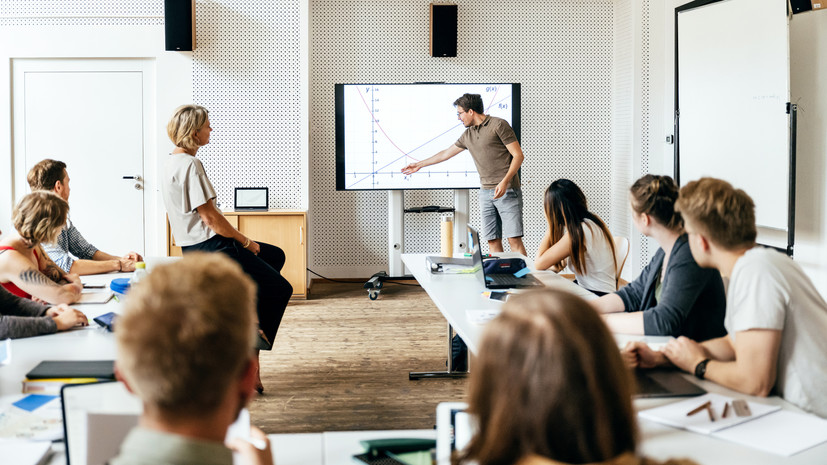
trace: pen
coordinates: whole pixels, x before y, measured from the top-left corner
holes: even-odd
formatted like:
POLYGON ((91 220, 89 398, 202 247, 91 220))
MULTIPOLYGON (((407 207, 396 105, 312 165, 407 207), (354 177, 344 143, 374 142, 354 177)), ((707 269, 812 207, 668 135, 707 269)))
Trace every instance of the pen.
POLYGON ((725 406, 722 414, 722 418, 726 418, 728 414, 729 408, 729 403, 727 402, 726 401, 725 406))
POLYGON ((105 284, 90 284, 84 283, 83 286, 84 289, 102 289, 106 287, 105 284))
POLYGON ((685 415, 687 416, 691 416, 701 411, 702 410, 709 408, 711 405, 711 401, 708 401, 690 411, 685 415))

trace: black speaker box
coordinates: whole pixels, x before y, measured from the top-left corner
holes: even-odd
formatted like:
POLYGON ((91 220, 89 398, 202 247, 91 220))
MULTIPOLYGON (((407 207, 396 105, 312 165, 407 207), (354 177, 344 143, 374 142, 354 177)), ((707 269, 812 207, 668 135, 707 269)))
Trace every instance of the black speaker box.
POLYGON ((431 56, 436 57, 457 57, 457 14, 458 8, 456 4, 446 4, 430 3, 430 48, 431 56))
POLYGON ((195 0, 164 0, 165 12, 165 50, 170 51, 192 51, 195 47, 195 0))
POLYGON ((811 0, 790 0, 790 4, 792 8, 792 12, 795 14, 803 12, 812 10, 812 5, 811 0))

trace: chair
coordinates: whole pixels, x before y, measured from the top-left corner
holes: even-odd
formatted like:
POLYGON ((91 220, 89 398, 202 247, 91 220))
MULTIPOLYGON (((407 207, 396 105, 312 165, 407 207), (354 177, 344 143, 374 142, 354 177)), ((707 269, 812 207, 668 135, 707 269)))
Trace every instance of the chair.
POLYGON ((630 242, 628 238, 620 236, 614 236, 615 257, 617 264, 617 289, 621 289, 622 285, 629 284, 624 280, 622 280, 620 276, 629 253, 630 247, 630 242))

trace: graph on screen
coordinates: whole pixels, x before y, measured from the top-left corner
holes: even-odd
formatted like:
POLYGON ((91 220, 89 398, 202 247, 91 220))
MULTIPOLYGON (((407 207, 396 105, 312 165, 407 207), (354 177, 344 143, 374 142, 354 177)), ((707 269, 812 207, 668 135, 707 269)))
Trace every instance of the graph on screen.
POLYGON ((453 145, 466 129, 458 118, 453 102, 464 93, 481 94, 486 114, 502 118, 510 123, 519 137, 519 84, 336 84, 336 122, 337 190, 445 189, 479 188, 479 176, 470 153, 465 151, 444 162, 423 168, 419 172, 406 176, 400 172, 404 166, 427 158, 453 145))

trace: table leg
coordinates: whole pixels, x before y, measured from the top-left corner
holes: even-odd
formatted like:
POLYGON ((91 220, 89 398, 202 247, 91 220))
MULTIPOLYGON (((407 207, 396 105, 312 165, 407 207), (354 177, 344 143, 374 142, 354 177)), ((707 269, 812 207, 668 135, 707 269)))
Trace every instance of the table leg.
MULTIPOLYGON (((453 329, 449 323, 447 326, 447 351, 448 369, 443 371, 415 372, 409 372, 409 380, 430 379, 459 379, 467 377, 469 371, 454 371, 453 362, 452 344, 453 334, 453 329)), ((470 359, 469 361, 469 368, 470 366, 470 359)))

